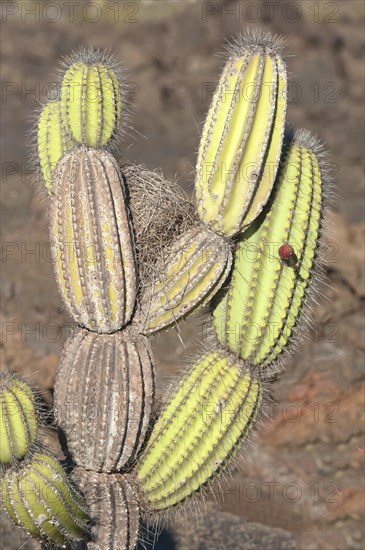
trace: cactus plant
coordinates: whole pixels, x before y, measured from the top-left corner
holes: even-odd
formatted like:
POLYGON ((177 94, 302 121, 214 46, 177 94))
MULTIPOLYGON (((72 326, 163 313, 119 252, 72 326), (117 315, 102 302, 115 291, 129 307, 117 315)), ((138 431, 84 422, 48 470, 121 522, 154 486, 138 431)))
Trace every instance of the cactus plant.
POLYGON ((64 544, 72 538, 83 540, 89 550, 133 549, 138 538, 139 508, 152 516, 181 504, 224 471, 242 443, 250 438, 264 403, 271 370, 263 367, 277 365, 301 319, 313 277, 318 273, 317 255, 328 170, 318 143, 305 131, 283 142, 286 113, 286 68, 281 54, 282 42, 260 32, 245 32, 233 42, 203 129, 197 161, 195 186, 196 204, 192 205, 162 175, 123 161, 119 167, 111 152, 122 113, 126 108, 118 73, 106 55, 85 50, 67 60, 59 92, 60 102, 46 105, 39 121, 39 156, 49 194, 50 232, 56 277, 63 301, 78 327, 67 341, 62 354, 55 385, 55 414, 66 452, 76 466, 73 477, 85 496, 93 520, 91 539, 85 538, 86 516, 81 504, 67 489, 64 475, 46 454, 30 456, 19 471, 10 468, 2 487, 4 505, 14 522, 38 537, 48 536, 64 544), (214 339, 166 399, 160 413, 153 412, 154 382, 153 361, 147 337, 169 327, 209 303, 214 339), (50 486, 51 494, 62 497, 51 508, 44 497, 35 502, 34 481, 50 486), (27 479, 34 493, 26 507, 21 503, 27 479), (256 250, 254 262, 246 251, 256 250), (96 93, 94 100, 87 93, 91 87, 96 93), (265 245, 269 243, 274 246, 268 254, 265 245))

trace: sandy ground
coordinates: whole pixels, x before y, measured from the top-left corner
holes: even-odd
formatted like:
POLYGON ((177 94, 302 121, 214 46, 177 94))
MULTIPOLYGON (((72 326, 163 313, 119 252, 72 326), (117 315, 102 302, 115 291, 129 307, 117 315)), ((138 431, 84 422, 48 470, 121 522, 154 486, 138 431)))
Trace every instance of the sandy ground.
MULTIPOLYGON (((337 180, 327 265, 328 285, 322 289, 324 296, 315 311, 314 329, 272 387, 275 403, 264 426, 259 430, 256 447, 246 455, 244 463, 208 504, 208 513, 200 518, 198 526, 194 517, 172 524, 163 533, 157 547, 167 549, 276 548, 350 550, 363 549, 363 460, 364 266, 363 250, 364 224, 364 185, 362 160, 364 147, 363 65, 364 31, 363 3, 359 0, 342 2, 277 2, 268 7, 268 2, 151 2, 139 3, 75 2, 73 17, 67 2, 3 2, 0 8, 3 20, 1 41, 2 69, 2 164, 2 234, 1 289, 2 368, 24 373, 40 388, 46 402, 51 406, 54 375, 70 321, 62 306, 52 272, 44 208, 32 189, 26 132, 30 129, 33 110, 53 83, 56 60, 81 45, 108 48, 129 68, 129 79, 134 89, 131 124, 120 155, 154 168, 161 167, 167 177, 176 175, 182 186, 191 192, 199 134, 222 61, 215 53, 221 51, 225 39, 247 26, 257 26, 286 36, 290 89, 289 122, 297 127, 305 127, 317 133, 332 152, 337 180)), ((186 358, 195 349, 201 318, 184 323, 181 335, 170 331, 154 341, 159 392, 186 363, 186 358)), ((22 535, 3 527, 3 550, 29 548, 22 535)), ((55 441, 55 435, 48 433, 49 442, 55 441)))

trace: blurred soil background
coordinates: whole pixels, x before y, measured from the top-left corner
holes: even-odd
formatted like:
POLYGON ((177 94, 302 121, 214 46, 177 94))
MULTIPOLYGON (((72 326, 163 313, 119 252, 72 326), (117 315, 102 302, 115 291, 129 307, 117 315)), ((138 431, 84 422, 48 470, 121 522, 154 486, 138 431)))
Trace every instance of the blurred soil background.
MULTIPOLYGON (((257 549, 355 550, 365 548, 362 518, 364 507, 363 467, 364 267, 364 188, 363 165, 364 139, 364 5, 363 1, 298 2, 255 2, 2 2, 1 62, 2 91, 1 114, 2 182, 1 199, 2 248, 1 269, 1 368, 24 373, 42 392, 45 402, 51 407, 53 382, 59 355, 71 322, 63 310, 50 263, 45 209, 32 188, 26 133, 31 127, 31 116, 39 101, 52 86, 57 59, 82 45, 113 49, 118 60, 128 65, 133 92, 131 127, 124 141, 121 156, 153 168, 161 168, 167 177, 177 177, 180 184, 191 193, 199 134, 223 60, 215 54, 222 51, 224 40, 247 26, 263 28, 287 37, 286 57, 290 78, 288 119, 291 124, 312 130, 326 142, 336 164, 337 198, 334 205, 327 263, 328 285, 323 288, 324 297, 316 308, 314 329, 272 387, 275 404, 271 406, 266 424, 260 428, 256 445, 216 496, 208 499, 206 516, 203 506, 194 514, 165 527, 156 548, 203 550, 232 548, 257 549)), ((201 316, 183 324, 180 335, 173 330, 154 340, 159 394, 183 367, 196 347, 202 321, 201 316)), ((30 547, 23 536, 3 526, 1 547, 6 550, 30 547)), ((48 441, 56 446, 55 433, 49 432, 48 441)))

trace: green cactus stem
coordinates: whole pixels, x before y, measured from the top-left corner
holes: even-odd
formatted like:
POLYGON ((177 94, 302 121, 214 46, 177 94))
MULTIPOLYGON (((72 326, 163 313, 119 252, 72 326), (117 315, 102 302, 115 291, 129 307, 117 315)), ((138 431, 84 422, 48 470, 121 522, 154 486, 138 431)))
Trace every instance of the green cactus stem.
POLYGON ((147 338, 141 335, 131 335, 125 330, 109 335, 99 335, 84 329, 77 328, 65 344, 56 377, 54 397, 56 422, 66 436, 68 450, 76 464, 89 470, 109 472, 119 470, 135 459, 144 439, 152 412, 154 392, 154 372, 150 347, 147 338))
POLYGON ((89 518, 82 498, 72 486, 60 464, 56 459, 46 453, 36 453, 28 460, 23 462, 18 469, 10 469, 6 471, 1 483, 1 501, 11 520, 14 524, 22 528, 30 535, 43 541, 51 541, 62 546, 73 540, 81 540, 85 537, 89 518))
POLYGON ((61 103, 62 121, 67 133, 78 143, 97 148, 106 146, 117 130, 121 115, 121 102, 120 85, 115 72, 104 55, 105 62, 98 62, 97 52, 93 55, 89 53, 83 54, 82 51, 79 55, 80 59, 72 64, 65 73, 61 86, 61 103))
POLYGON ((147 446, 136 468, 136 472, 149 509, 154 511, 167 509, 181 502, 203 486, 213 476, 223 469, 227 461, 240 443, 244 441, 250 432, 255 421, 261 404, 262 390, 260 382, 249 372, 242 372, 241 367, 233 364, 229 356, 213 352, 205 355, 195 363, 187 375, 179 384, 155 425, 147 446))
POLYGON ((215 332, 220 342, 243 359, 261 367, 267 366, 275 360, 286 347, 300 316, 307 297, 307 289, 318 261, 316 254, 319 244, 322 211, 324 170, 322 170, 318 144, 308 132, 298 131, 284 149, 282 165, 277 179, 273 200, 263 214, 245 233, 237 248, 231 282, 227 293, 216 307, 214 313, 215 332), (287 254, 293 252, 291 259, 287 254))
POLYGON ((228 49, 229 57, 222 74, 206 119, 200 143, 196 171, 196 192, 199 214, 202 220, 218 232, 228 236, 233 236, 247 228, 259 214, 270 196, 278 167, 284 132, 287 98, 287 79, 285 65, 279 53, 281 45, 280 41, 260 32, 245 32, 228 49))
POLYGON ((227 277, 231 267, 232 259, 230 247, 221 237, 206 229, 198 227, 192 229, 180 236, 169 250, 168 258, 162 267, 156 269, 158 279, 152 287, 146 291, 141 300, 141 313, 143 325, 142 331, 146 334, 151 334, 169 326, 191 313, 204 306, 222 285, 227 277))
POLYGON ((93 331, 107 333, 119 330, 130 320, 135 304, 137 284, 136 262, 132 232, 128 212, 126 207, 123 183, 117 163, 109 153, 85 148, 76 148, 64 156, 59 163, 53 175, 53 186, 54 194, 50 210, 50 234, 55 272, 60 291, 69 312, 77 323, 93 331))
POLYGON ((18 375, 5 373, 0 373, 0 465, 8 465, 17 460, 23 459, 34 444, 36 440, 38 431, 38 424, 36 400, 34 393, 28 384, 18 375))
POLYGON ((39 119, 37 136, 38 152, 39 160, 43 177, 48 195, 52 190, 52 174, 58 162, 65 152, 71 149, 76 144, 66 134, 62 125, 60 101, 52 101, 44 106, 39 119))

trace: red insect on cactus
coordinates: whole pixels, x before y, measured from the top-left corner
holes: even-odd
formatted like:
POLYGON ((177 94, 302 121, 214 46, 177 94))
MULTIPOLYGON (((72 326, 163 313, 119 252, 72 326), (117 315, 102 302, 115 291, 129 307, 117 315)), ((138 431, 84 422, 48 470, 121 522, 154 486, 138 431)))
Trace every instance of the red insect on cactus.
POLYGON ((278 250, 279 256, 282 261, 294 269, 298 269, 298 259, 295 253, 293 246, 287 243, 282 245, 281 245, 278 250))

